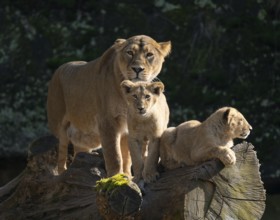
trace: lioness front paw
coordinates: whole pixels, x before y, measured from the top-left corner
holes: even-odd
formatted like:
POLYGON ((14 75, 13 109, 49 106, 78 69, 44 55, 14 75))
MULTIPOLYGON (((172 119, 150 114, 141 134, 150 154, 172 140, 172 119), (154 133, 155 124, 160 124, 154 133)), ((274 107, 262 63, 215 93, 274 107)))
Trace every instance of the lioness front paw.
POLYGON ((224 154, 224 155, 221 159, 225 166, 232 165, 234 165, 236 162, 236 158, 235 154, 232 150, 228 149, 224 154))
POLYGON ((144 182, 148 183, 155 182, 159 176, 159 173, 157 171, 151 172, 145 172, 144 170, 143 175, 144 182))

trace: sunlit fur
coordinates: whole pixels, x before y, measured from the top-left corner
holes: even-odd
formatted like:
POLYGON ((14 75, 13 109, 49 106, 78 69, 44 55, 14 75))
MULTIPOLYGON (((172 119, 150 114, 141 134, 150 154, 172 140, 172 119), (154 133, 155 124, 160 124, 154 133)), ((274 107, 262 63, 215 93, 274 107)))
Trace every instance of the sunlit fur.
POLYGON ((134 173, 134 181, 138 183, 143 176, 144 182, 150 182, 155 181, 158 175, 157 166, 159 159, 159 141, 163 132, 167 127, 169 119, 169 110, 164 93, 163 95, 164 85, 160 82, 147 83, 141 82, 134 83, 125 79, 121 85, 126 100, 128 104, 128 116, 129 144, 132 160, 132 165, 134 173))
POLYGON ((171 47, 171 42, 158 43, 148 36, 141 35, 132 37, 128 39, 119 39, 107 50, 98 58, 89 62, 77 61, 64 64, 57 69, 52 78, 49 85, 47 105, 48 121, 49 128, 52 132, 59 140, 58 169, 59 173, 63 172, 66 168, 67 150, 68 143, 73 143, 75 153, 83 151, 89 151, 101 144, 104 149, 104 155, 106 168, 108 176, 124 172, 130 174, 130 158, 127 145, 127 105, 120 90, 120 83, 125 79, 150 81, 159 74, 165 57, 169 54, 171 47), (136 48, 131 52, 127 53, 128 48, 136 48), (135 74, 135 70, 144 70, 135 74))
POLYGON ((237 109, 230 107, 224 107, 219 109, 203 122, 201 122, 194 120, 185 122, 176 127, 170 127, 164 132, 161 138, 160 154, 161 158, 161 162, 166 168, 171 169, 179 167, 183 165, 196 165, 210 159, 217 158, 221 160, 226 165, 233 165, 236 161, 235 153, 230 149, 233 145, 233 139, 238 138, 244 139, 248 137, 252 128, 251 126, 244 117, 237 109))

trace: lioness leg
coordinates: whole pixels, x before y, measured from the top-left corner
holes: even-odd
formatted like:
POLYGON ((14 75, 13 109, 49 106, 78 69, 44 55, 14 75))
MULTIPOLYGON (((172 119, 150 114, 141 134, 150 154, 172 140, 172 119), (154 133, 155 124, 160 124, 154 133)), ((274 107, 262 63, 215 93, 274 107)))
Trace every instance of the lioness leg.
POLYGON ((68 154, 68 147, 69 141, 67 137, 66 133, 64 129, 61 129, 59 139, 58 159, 58 173, 60 174, 66 170, 67 168, 67 164, 66 166, 68 154))
POLYGON ((131 156, 129 151, 128 140, 127 135, 123 135, 121 138, 121 148, 123 164, 123 172, 129 176, 131 176, 131 156))
POLYGON ((58 173, 60 174, 66 170, 67 168, 66 164, 67 160, 68 148, 68 144, 62 143, 59 144, 58 159, 58 173))
POLYGON ((107 176, 110 177, 114 175, 119 173, 123 173, 122 165, 122 161, 120 145, 121 135, 119 131, 113 126, 111 125, 115 122, 112 121, 105 124, 104 120, 99 127, 99 128, 101 143, 104 157, 107 176))

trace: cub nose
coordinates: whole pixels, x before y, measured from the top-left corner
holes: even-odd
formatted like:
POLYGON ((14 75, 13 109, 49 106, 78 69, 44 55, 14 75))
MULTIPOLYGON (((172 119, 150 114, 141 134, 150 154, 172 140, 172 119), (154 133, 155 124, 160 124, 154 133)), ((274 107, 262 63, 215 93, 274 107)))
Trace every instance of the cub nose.
POLYGON ((144 68, 140 67, 132 67, 132 70, 137 74, 144 70, 144 68))
POLYGON ((144 109, 144 107, 138 107, 139 112, 140 111, 143 111, 144 109))

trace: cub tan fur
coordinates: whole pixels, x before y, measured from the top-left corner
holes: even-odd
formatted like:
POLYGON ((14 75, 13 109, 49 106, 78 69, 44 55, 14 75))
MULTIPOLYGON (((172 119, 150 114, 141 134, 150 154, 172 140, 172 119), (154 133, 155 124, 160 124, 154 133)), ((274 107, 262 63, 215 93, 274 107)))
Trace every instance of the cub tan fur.
POLYGON ((165 130, 161 138, 160 152, 161 162, 166 168, 173 169, 181 166, 182 165, 196 165, 210 159, 217 158, 221 160, 226 165, 230 165, 235 164, 236 160, 235 153, 230 149, 233 145, 233 139, 238 138, 246 139, 252 128, 245 118, 237 109, 230 107, 224 107, 219 109, 209 117, 202 123, 195 120, 185 122, 176 127, 171 127, 165 130))
POLYGON ((169 110, 164 93, 163 95, 164 85, 160 82, 147 83, 141 82, 134 83, 125 79, 121 84, 125 98, 128 104, 128 118, 127 118, 129 134, 128 138, 130 151, 132 160, 132 165, 134 173, 134 181, 137 182, 143 177, 145 182, 150 182, 155 181, 158 175, 157 166, 159 159, 159 143, 161 135, 166 128, 169 120, 169 110))
POLYGON ((139 35, 130 38, 126 40, 122 39, 116 40, 115 44, 105 51, 101 57, 89 62, 79 61, 71 62, 64 64, 57 69, 52 78, 49 85, 47 105, 48 121, 49 128, 59 141, 58 169, 60 173, 66 169, 66 165, 67 147, 70 142, 73 143, 75 153, 83 151, 88 151, 102 144, 107 174, 109 176, 124 172, 129 174, 131 164, 127 144, 127 106, 120 88, 120 84, 124 79, 131 80, 151 81, 159 74, 165 57, 169 54, 171 47, 171 43, 167 42, 159 43, 147 36, 143 35, 139 35))

